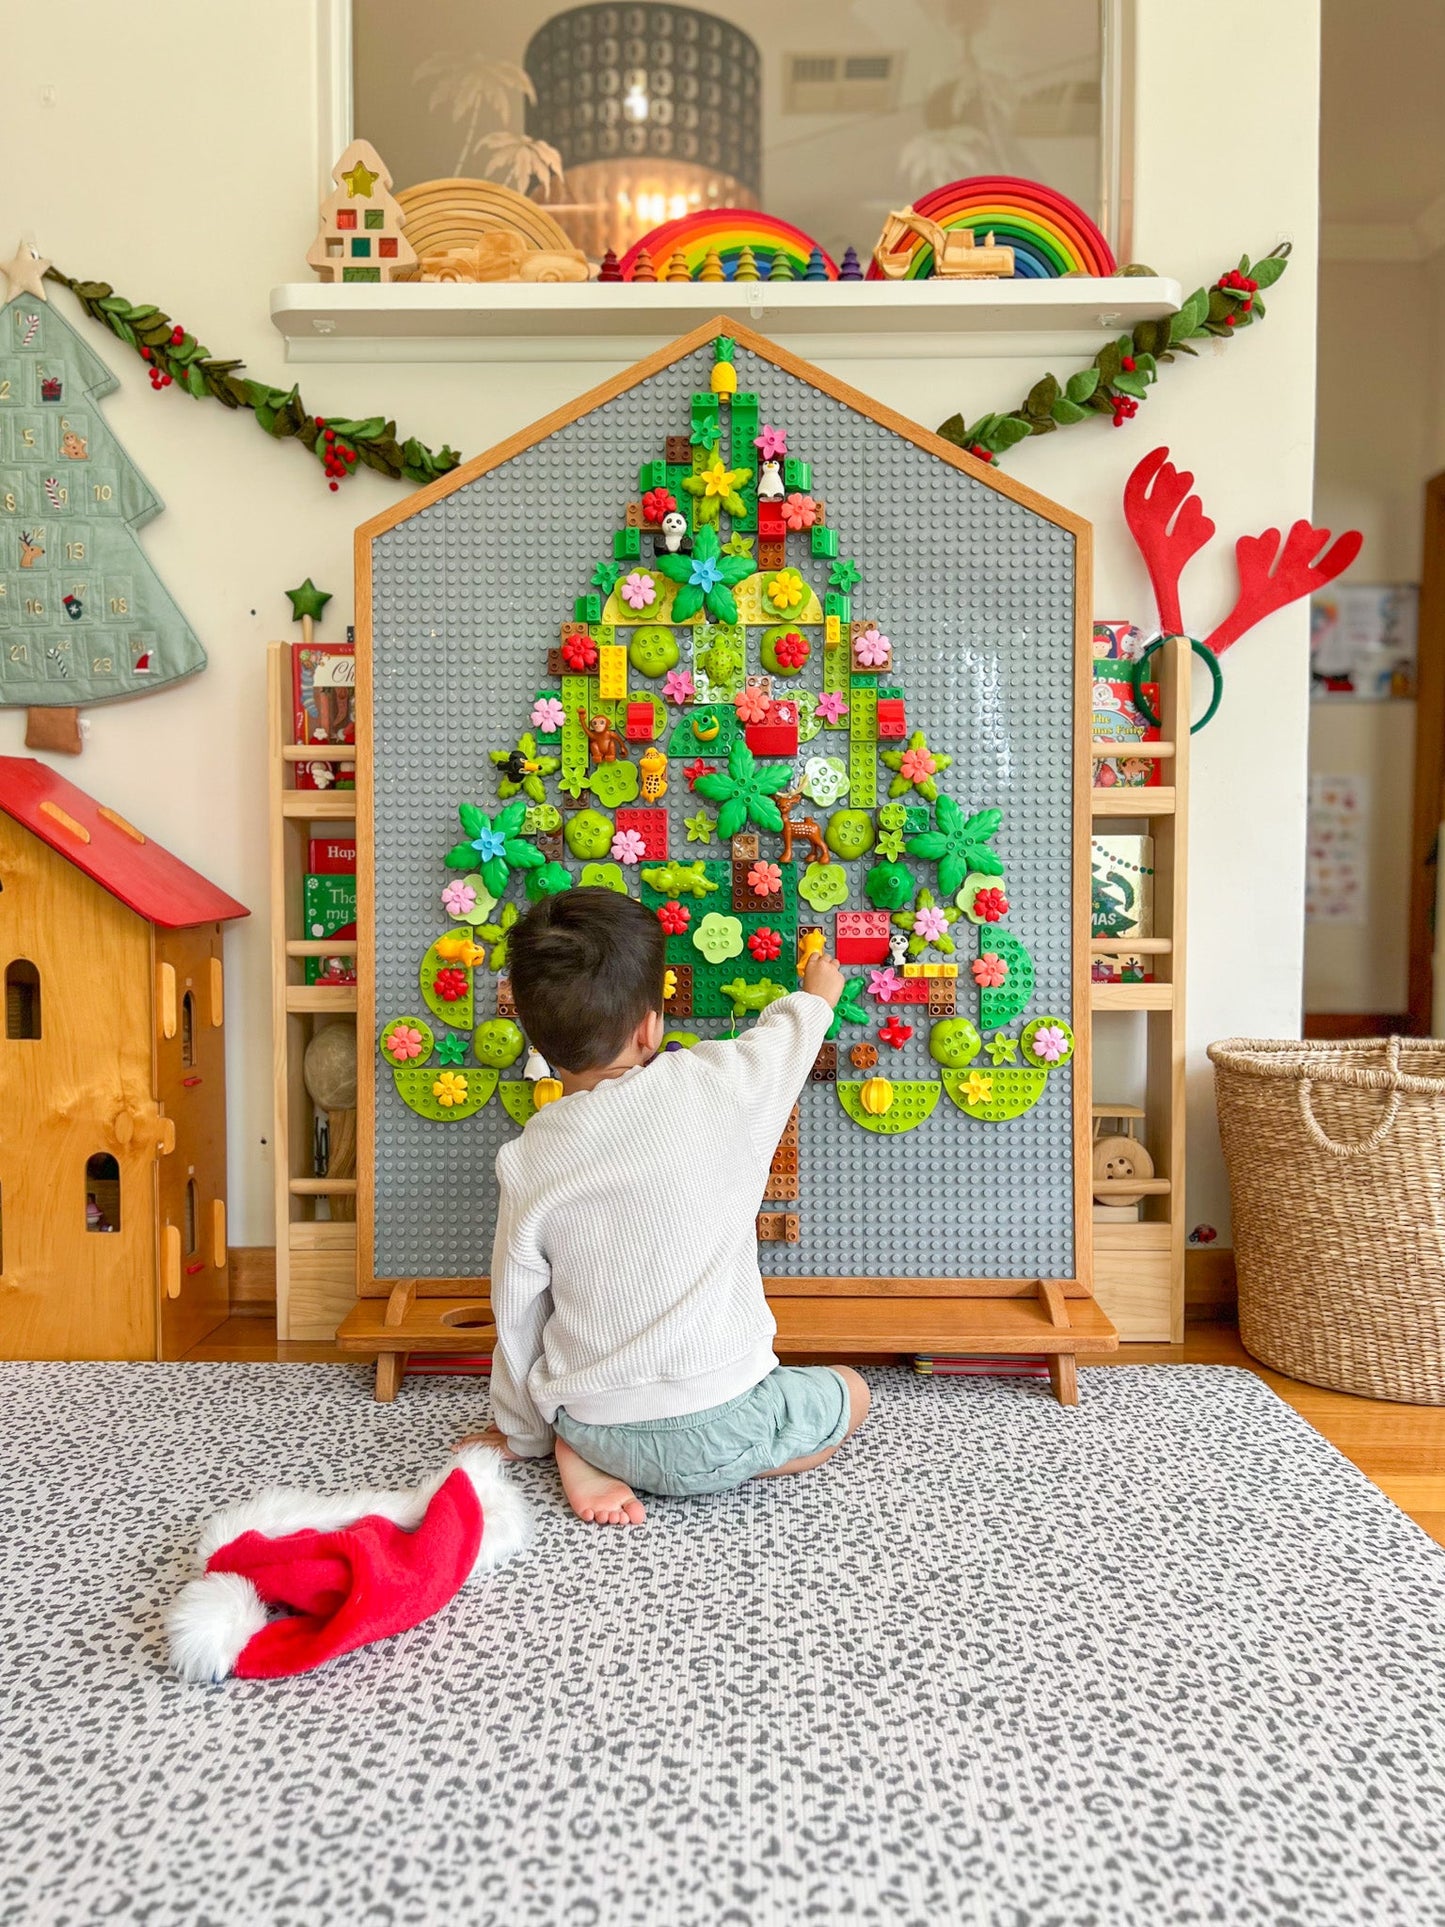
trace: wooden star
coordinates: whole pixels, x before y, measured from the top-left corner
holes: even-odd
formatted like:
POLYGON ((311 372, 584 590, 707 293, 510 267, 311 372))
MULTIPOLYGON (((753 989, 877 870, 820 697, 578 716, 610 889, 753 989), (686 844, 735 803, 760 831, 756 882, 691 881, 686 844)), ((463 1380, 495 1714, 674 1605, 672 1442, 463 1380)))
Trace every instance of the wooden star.
POLYGON ((332 593, 319 590, 309 576, 299 587, 285 592, 292 606, 294 622, 305 618, 319 619, 332 593))
POLYGON ((40 255, 30 235, 22 239, 12 260, 0 266, 0 274, 4 275, 8 284, 9 297, 13 298, 23 293, 32 295, 42 301, 48 300, 43 278, 51 263, 40 255))
POLYGON ((351 197, 369 199, 379 174, 367 168, 364 161, 358 160, 354 166, 340 177, 351 197))

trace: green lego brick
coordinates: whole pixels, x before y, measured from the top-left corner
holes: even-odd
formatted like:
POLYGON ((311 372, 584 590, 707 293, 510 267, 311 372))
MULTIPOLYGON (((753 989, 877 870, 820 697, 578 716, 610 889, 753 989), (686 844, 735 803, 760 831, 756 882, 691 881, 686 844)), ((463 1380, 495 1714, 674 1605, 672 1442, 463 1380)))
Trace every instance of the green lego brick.
MULTIPOLYGON (((709 391, 692 393, 690 412, 690 432, 694 441, 698 441, 702 430, 716 426, 721 427, 719 419, 719 397, 709 391)), ((704 461, 711 461, 711 449, 704 447, 704 461)))
POLYGON ((872 692, 875 700, 875 711, 879 677, 873 673, 863 672, 852 674, 850 678, 850 690, 860 692, 872 692))
POLYGON ((901 687, 885 686, 879 686, 878 691, 879 699, 901 699, 905 698, 905 692, 901 687))
POLYGON ((835 558, 839 551, 839 538, 837 530, 823 525, 815 525, 811 531, 811 551, 814 556, 829 558, 835 558))
POLYGON ((786 457, 784 463, 783 480, 787 490, 808 492, 812 485, 812 476, 811 465, 808 461, 794 457, 786 457))
POLYGON ((825 616, 836 615, 844 622, 851 622, 851 597, 838 591, 830 590, 824 594, 823 605, 825 616))
POLYGON ((582 717, 590 713, 590 704, 595 686, 586 675, 564 675, 561 680, 561 699, 565 716, 561 736, 561 778, 586 778, 589 765, 589 741, 582 717))
POLYGON ((600 621, 602 612, 602 599, 596 591, 589 591, 577 597, 574 604, 574 620, 583 623, 595 623, 600 621))
MULTIPOLYGON (((835 648, 829 649, 825 646, 823 656, 823 691, 848 696, 850 692, 850 658, 849 643, 845 633, 835 648)), ((837 721, 823 725, 825 729, 839 731, 847 730, 849 726, 846 714, 837 721)))
POLYGON ((758 463, 755 439, 759 431, 760 410, 758 396, 752 392, 738 391, 731 399, 730 413, 731 454, 728 466, 750 469, 754 478, 739 491, 744 503, 744 514, 731 519, 734 532, 755 533, 757 526, 757 505, 756 482, 758 463))
POLYGON ((911 835, 923 833, 932 827, 932 815, 928 807, 921 805, 905 806, 903 829, 906 834, 911 835))
POLYGON ((862 679, 854 677, 850 694, 849 723, 850 738, 855 741, 875 741, 877 737, 877 723, 876 719, 877 697, 876 688, 866 686, 862 679))
POLYGON ((642 553, 642 532, 640 528, 627 527, 613 532, 613 557, 618 560, 634 560, 640 558, 642 553))
MULTIPOLYGON (((534 730, 534 735, 538 746, 545 749, 555 747, 561 743, 561 730, 553 731, 534 730)), ((552 686, 536 689, 533 700, 534 704, 540 700, 560 697, 560 691, 552 686)))
POLYGON ((877 801, 877 761, 876 688, 858 688, 856 677, 850 693, 849 720, 849 806, 864 809, 873 808, 877 801))
MULTIPOLYGON (((796 957, 797 923, 796 867, 782 864, 783 904, 763 913, 739 913, 731 910, 731 861, 704 861, 703 874, 720 887, 703 900, 685 896, 681 899, 693 913, 693 927, 712 908, 723 915, 736 916, 743 929, 743 948, 739 955, 715 964, 706 959, 692 942, 692 929, 666 940, 666 962, 670 965, 687 965, 693 972, 693 1017, 733 1018, 732 1001, 722 994, 722 985, 739 978, 750 984, 769 978, 790 990, 797 987, 796 957), (767 962, 753 957, 746 944, 751 932, 766 927, 777 931, 783 939, 779 956, 767 962)), ((640 892, 643 905, 654 910, 667 899, 643 879, 640 892)))
POLYGON ((664 460, 652 460, 641 464, 638 471, 638 483, 639 491, 644 493, 652 488, 667 486, 668 470, 664 460))
POLYGON ((995 953, 1008 968, 1008 975, 1001 987, 980 990, 980 1022, 983 1028, 992 1030, 1008 1023, 1025 1010, 1033 995, 1035 975, 1032 957, 1025 945, 1017 938, 993 925, 984 924, 978 927, 978 956, 995 953))

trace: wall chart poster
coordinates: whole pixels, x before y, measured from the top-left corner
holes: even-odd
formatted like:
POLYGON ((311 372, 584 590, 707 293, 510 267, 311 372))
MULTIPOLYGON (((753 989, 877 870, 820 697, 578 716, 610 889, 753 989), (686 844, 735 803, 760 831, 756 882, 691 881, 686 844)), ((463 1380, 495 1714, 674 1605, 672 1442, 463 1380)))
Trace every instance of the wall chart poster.
POLYGON ((1306 892, 1306 920, 1312 922, 1361 923, 1365 918, 1366 832, 1369 807, 1369 790, 1364 776, 1312 773, 1309 781, 1306 892))
MULTIPOLYGON (((775 1160, 758 1221, 761 1269, 776 1279, 1074 1280, 1088 1275, 1088 829, 1090 653, 1088 524, 743 329, 711 322, 358 532, 358 704, 372 725, 359 762, 361 1013, 375 1053, 361 1108, 361 1280, 479 1281, 490 1263, 496 1151, 536 1103, 507 980, 508 932, 540 893, 584 886, 628 891, 656 915, 666 934, 668 1034, 680 1046, 739 1035, 774 998, 796 988, 799 946, 820 931, 849 979, 837 1019, 775 1160)), ((678 1238, 706 1200, 677 1196, 678 1238)))

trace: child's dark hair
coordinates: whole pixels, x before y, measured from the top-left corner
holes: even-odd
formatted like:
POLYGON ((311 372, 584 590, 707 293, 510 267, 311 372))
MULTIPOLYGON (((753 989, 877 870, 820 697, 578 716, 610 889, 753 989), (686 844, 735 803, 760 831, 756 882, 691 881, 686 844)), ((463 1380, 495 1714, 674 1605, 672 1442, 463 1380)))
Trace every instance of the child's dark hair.
POLYGON ((641 1020, 662 1007, 666 939, 657 918, 637 900, 605 888, 574 888, 542 897, 515 926, 510 937, 510 979, 518 1016, 528 1038, 552 1068, 581 1073, 606 1064, 620 1052, 641 1020))

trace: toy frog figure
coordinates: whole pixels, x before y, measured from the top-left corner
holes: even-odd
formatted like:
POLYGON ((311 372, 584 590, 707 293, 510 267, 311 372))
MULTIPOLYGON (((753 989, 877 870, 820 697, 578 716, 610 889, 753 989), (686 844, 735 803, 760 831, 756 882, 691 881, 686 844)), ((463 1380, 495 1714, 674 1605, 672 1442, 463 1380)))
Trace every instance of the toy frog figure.
POLYGON ((668 757, 653 744, 646 749, 639 760, 640 792, 643 802, 653 803, 662 799, 666 794, 668 763, 668 757))

